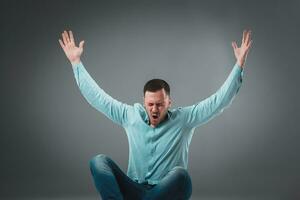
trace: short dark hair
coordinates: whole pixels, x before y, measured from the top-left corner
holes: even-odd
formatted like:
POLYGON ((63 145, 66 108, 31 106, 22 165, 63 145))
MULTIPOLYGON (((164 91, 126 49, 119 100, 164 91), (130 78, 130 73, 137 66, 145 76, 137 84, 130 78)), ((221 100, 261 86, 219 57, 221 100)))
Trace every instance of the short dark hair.
POLYGON ((164 89, 167 95, 170 96, 170 89, 169 84, 165 81, 161 79, 151 79, 153 80, 149 80, 144 86, 144 88, 143 92, 145 96, 146 91, 155 92, 159 90, 164 89))

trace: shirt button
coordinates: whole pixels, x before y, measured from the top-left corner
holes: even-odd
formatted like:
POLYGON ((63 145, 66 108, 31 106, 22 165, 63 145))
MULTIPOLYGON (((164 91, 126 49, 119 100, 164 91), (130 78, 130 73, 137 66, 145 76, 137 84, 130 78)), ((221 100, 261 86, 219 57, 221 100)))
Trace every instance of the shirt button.
POLYGON ((155 150, 153 147, 151 150, 151 154, 152 154, 156 151, 155 150))

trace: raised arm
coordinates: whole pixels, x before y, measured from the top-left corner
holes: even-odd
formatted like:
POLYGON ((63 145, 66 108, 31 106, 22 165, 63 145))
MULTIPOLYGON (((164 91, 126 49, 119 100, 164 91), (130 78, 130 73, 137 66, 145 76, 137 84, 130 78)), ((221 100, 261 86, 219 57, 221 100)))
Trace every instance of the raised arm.
POLYGON ((98 86, 98 85, 89 74, 86 70, 81 61, 80 58, 83 52, 84 41, 81 41, 78 47, 75 44, 75 43, 72 31, 64 31, 62 34, 62 41, 60 38, 59 42, 67 57, 71 63, 75 78, 78 86, 82 94, 91 106, 104 114, 110 119, 116 123, 122 125, 127 122, 128 110, 132 107, 128 105, 120 102, 114 99, 98 86))
POLYGON ((242 83, 243 73, 243 67, 245 63, 246 58, 252 43, 251 36, 251 31, 244 31, 243 34, 242 43, 240 47, 237 46, 236 42, 233 42, 232 45, 234 52, 235 56, 237 60, 231 72, 226 80, 218 91, 209 97, 198 103, 191 106, 186 107, 182 108, 185 113, 186 117, 186 125, 190 127, 195 127, 204 123, 211 119, 215 116, 219 114, 228 106, 229 106, 232 101, 239 90, 242 83))

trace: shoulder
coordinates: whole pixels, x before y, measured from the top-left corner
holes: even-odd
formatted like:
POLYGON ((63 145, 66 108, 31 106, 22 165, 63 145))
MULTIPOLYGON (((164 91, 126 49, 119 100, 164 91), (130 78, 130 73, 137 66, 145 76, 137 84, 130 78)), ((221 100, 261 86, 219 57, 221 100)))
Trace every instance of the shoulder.
POLYGON ((142 119, 146 119, 147 117, 147 113, 143 105, 139 103, 134 103, 133 106, 133 111, 135 115, 140 115, 142 119))
POLYGON ((169 111, 169 115, 171 119, 176 119, 174 118, 182 117, 184 113, 184 109, 182 107, 178 107, 176 108, 170 109, 169 111))

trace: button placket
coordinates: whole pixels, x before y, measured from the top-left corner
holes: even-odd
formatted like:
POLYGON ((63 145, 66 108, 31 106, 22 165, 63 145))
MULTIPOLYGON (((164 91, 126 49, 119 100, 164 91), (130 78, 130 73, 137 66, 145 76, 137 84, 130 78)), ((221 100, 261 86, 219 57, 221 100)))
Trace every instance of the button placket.
POLYGON ((155 152, 154 145, 154 140, 153 142, 155 132, 155 128, 153 128, 151 132, 152 134, 149 141, 151 143, 149 144, 150 150, 150 157, 149 161, 148 172, 147 174, 150 174, 151 169, 153 168, 154 152, 155 152))

